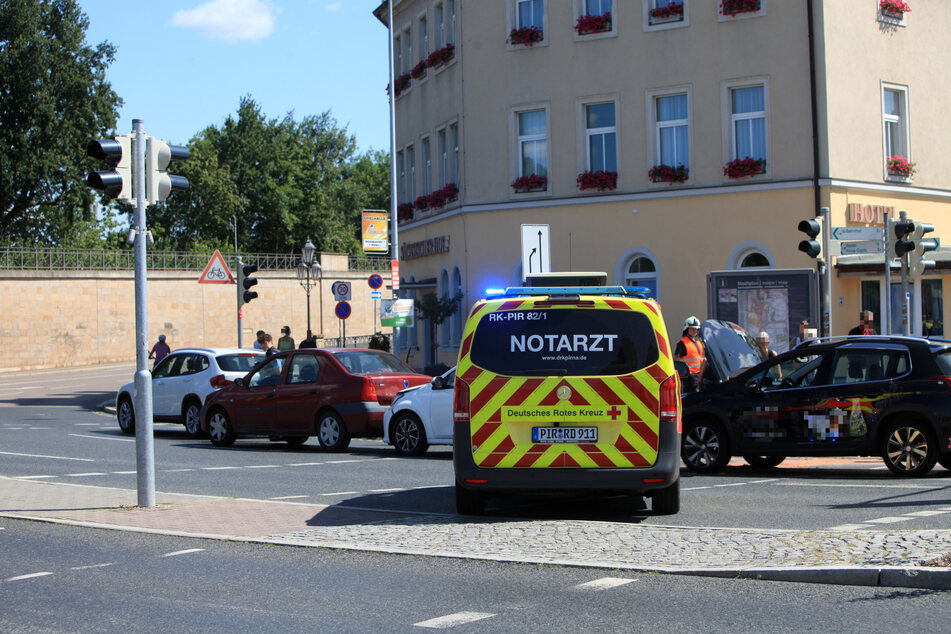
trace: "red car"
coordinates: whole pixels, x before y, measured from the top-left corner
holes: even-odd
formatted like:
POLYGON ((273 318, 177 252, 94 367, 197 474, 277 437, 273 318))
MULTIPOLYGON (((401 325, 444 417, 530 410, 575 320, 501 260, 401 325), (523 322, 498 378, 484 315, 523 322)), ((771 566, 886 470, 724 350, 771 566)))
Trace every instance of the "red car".
POLYGON ((278 353, 261 362, 245 377, 235 380, 234 384, 209 395, 202 408, 200 418, 201 428, 216 446, 230 446, 238 436, 264 436, 298 446, 315 434, 324 450, 338 452, 346 449, 352 436, 382 435, 383 416, 396 393, 406 388, 430 382, 431 377, 416 372, 392 354, 371 349, 301 349, 278 353))

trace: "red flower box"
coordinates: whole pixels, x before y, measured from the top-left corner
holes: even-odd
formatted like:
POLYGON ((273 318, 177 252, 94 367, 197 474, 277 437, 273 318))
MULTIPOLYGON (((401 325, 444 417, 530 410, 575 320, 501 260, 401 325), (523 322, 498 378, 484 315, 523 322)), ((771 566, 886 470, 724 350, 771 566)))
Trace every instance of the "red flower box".
POLYGON ((447 201, 455 201, 458 197, 459 190, 458 186, 454 183, 449 183, 441 190, 444 194, 447 201))
POLYGON ((890 175, 898 176, 904 178, 909 178, 917 171, 915 163, 909 161, 901 155, 895 155, 897 156, 888 157, 886 161, 888 171, 890 175))
POLYGON ((410 76, 411 74, 412 79, 421 79, 426 76, 427 65, 427 61, 423 60, 416 64, 411 71, 410 76))
POLYGON ((579 17, 574 28, 577 33, 581 35, 608 31, 612 28, 612 19, 611 12, 607 12, 601 15, 584 15, 579 17))
POLYGON ((607 171, 599 170, 597 171, 587 171, 579 174, 576 180, 579 190, 596 189, 600 191, 612 190, 616 189, 617 183, 618 173, 614 171, 607 171))
MULTIPOLYGON (((396 97, 400 96, 402 92, 409 88, 411 84, 411 73, 405 73, 395 78, 396 89, 395 93, 396 97)), ((389 84, 387 87, 387 91, 389 94, 389 84)))
POLYGON ((424 211, 429 208, 429 197, 426 195, 421 195, 413 202, 413 206, 415 210, 424 211))
POLYGON ((454 44, 450 43, 445 46, 432 52, 427 58, 426 63, 428 67, 432 68, 443 64, 447 64, 454 56, 454 44))
POLYGON ((760 11, 761 5, 760 0, 722 0, 720 7, 721 13, 725 15, 734 16, 741 13, 760 11))
POLYGON ((541 176, 534 174, 519 177, 512 182, 511 185, 517 192, 523 192, 543 190, 547 189, 547 176, 541 176))
POLYGON ((531 47, 534 43, 542 41, 543 37, 543 32, 539 27, 533 26, 529 26, 511 30, 508 40, 513 44, 524 45, 531 47))
POLYGON ((649 10, 649 16, 653 19, 665 19, 678 17, 683 19, 684 8, 681 0, 680 2, 672 1, 667 6, 654 8, 649 10))
POLYGON ((905 12, 911 12, 911 8, 907 3, 902 0, 880 0, 880 9, 883 14, 901 19, 905 12))
POLYGON ((401 222, 408 221, 413 219, 414 213, 413 203, 400 203, 397 208, 397 219, 401 222))
POLYGON ((724 174, 730 178, 733 179, 765 173, 766 161, 763 159, 758 159, 749 157, 735 159, 724 166, 724 174))
POLYGON ((672 166, 661 164, 655 166, 650 169, 648 175, 651 182, 683 183, 688 179, 689 172, 685 165, 672 166))

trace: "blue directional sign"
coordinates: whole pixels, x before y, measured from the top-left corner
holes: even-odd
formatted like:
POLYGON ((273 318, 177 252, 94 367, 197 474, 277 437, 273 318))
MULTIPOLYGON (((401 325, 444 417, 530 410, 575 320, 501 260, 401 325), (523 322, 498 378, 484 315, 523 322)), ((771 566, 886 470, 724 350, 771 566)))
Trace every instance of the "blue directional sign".
POLYGON ((371 294, 371 299, 378 300, 382 299, 382 292, 380 291, 372 291, 371 294))
POLYGON ((338 318, 342 320, 346 320, 350 316, 351 312, 351 307, 349 303, 345 301, 341 301, 337 303, 335 309, 335 313, 338 318))

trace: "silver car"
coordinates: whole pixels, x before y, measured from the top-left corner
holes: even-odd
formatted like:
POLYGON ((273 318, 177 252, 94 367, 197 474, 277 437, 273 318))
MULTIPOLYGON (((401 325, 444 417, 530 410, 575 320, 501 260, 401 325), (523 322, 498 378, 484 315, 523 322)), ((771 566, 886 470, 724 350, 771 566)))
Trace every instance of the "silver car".
POLYGON ((453 403, 455 367, 443 374, 436 377, 429 383, 401 391, 394 398, 383 419, 384 442, 393 445, 398 455, 417 456, 425 453, 429 445, 452 445, 453 403))

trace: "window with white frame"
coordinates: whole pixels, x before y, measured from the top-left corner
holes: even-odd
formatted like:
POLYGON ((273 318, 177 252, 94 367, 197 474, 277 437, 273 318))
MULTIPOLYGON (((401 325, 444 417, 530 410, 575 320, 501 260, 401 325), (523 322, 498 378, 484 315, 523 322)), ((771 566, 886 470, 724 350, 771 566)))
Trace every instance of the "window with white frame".
POLYGON ((658 281, 657 268, 655 262, 647 256, 639 253, 634 255, 626 269, 625 278, 625 286, 639 286, 648 288, 651 292, 651 297, 658 298, 658 281))
POLYGON ((542 109, 517 113, 519 160, 519 176, 528 176, 532 174, 540 176, 547 176, 547 136, 546 111, 542 109))
POLYGON ((731 87, 730 92, 732 140, 732 159, 742 159, 748 157, 761 160, 767 160, 765 85, 754 85, 753 86, 731 87))
POLYGON ((445 29, 445 19, 444 6, 441 1, 434 6, 434 25, 435 47, 437 50, 442 48, 446 44, 445 29))
POLYGON ((756 251, 745 254, 740 263, 740 268, 770 267, 771 265, 770 261, 763 253, 756 251))
POLYGON ((535 27, 539 29, 543 29, 544 13, 544 0, 516 0, 516 28, 535 27))
POLYGON ((455 43, 456 29, 456 9, 455 0, 446 0, 448 11, 448 19, 449 23, 448 28, 448 36, 447 43, 455 43))
POLYGON ((438 177, 438 186, 443 187, 450 181, 447 181, 448 173, 448 151, 447 144, 446 129, 444 128, 437 131, 437 160, 439 164, 438 177))
POLYGON ((430 141, 429 137, 423 138, 421 143, 422 155, 422 161, 421 166, 423 170, 422 179, 422 188, 421 192, 424 196, 432 191, 431 174, 431 156, 430 141))
POLYGON ((907 126, 907 92, 903 89, 892 87, 886 87, 883 91, 883 115, 885 154, 886 159, 898 156, 908 159, 907 126))
POLYGON ((398 76, 404 72, 403 50, 402 45, 402 36, 396 35, 393 40, 393 48, 396 58, 394 66, 394 73, 398 76))
POLYGON ((407 146, 405 151, 406 189, 407 201, 412 202, 416 200, 415 185, 415 154, 413 145, 407 146))
POLYGON ((688 25, 688 0, 646 0, 645 5, 645 29, 652 31, 683 27, 688 25))
POLYGON ((401 72, 408 72, 411 70, 413 63, 413 53, 411 29, 408 26, 403 33, 403 40, 405 48, 405 53, 403 60, 406 66, 401 68, 401 72))
POLYGON ((450 318, 451 330, 451 345, 459 346, 461 342, 464 323, 464 317, 461 305, 461 299, 463 291, 460 267, 454 266, 452 275, 451 294, 452 297, 459 297, 459 305, 456 311, 450 318))
POLYGON ((429 54, 428 24, 426 14, 420 16, 418 21, 419 47, 419 51, 418 60, 421 62, 426 60, 429 54))
POLYGON ((397 200, 399 203, 406 202, 406 192, 405 181, 406 177, 405 168, 404 152, 401 150, 396 153, 397 183, 397 200))
POLYGON ((458 124, 454 123, 449 125, 449 138, 451 155, 450 156, 450 167, 449 174, 450 182, 454 183, 458 186, 461 185, 459 135, 458 124))
POLYGON ((583 15, 595 15, 599 16, 612 11, 613 0, 584 0, 584 8, 583 15))
POLYGON ((655 146, 657 164, 673 167, 683 166, 689 169, 689 125, 688 102, 687 93, 682 94, 658 96, 654 98, 655 110, 655 146))
POLYGON ((615 107, 614 101, 605 103, 591 104, 585 105, 586 162, 588 170, 617 172, 617 135, 615 107))

